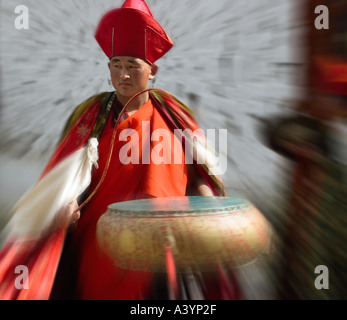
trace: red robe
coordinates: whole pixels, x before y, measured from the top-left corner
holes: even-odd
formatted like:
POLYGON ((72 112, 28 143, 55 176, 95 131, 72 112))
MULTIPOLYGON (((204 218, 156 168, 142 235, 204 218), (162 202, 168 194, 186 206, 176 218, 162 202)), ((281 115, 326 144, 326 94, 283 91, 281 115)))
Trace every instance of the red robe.
MULTIPOLYGON (((109 258, 103 254, 97 244, 95 231, 97 219, 106 211, 108 205, 115 202, 152 197, 163 197, 182 196, 186 195, 187 179, 187 169, 184 163, 184 155, 182 151, 182 161, 174 165, 173 157, 174 142, 173 128, 185 126, 195 131, 197 125, 181 104, 165 94, 153 97, 133 115, 120 123, 117 129, 111 161, 104 179, 94 195, 94 190, 100 179, 108 157, 113 129, 113 111, 106 115, 107 123, 100 125, 100 114, 104 113, 105 99, 111 95, 103 94, 93 97, 78 107, 66 129, 66 133, 44 171, 43 176, 60 161, 86 144, 95 127, 100 128, 101 134, 99 138, 99 169, 92 172, 92 180, 88 193, 93 193, 93 197, 83 209, 81 216, 68 244, 68 251, 76 258, 77 268, 76 294, 72 298, 87 299, 138 299, 148 297, 148 290, 153 274, 144 272, 127 271, 117 268, 109 258), (119 134, 125 129, 135 129, 139 138, 139 153, 139 161, 142 162, 142 141, 149 143, 151 152, 158 142, 149 140, 148 132, 142 133, 142 120, 151 122, 150 133, 157 129, 163 129, 170 133, 171 147, 171 164, 122 164, 119 158, 120 150, 128 141, 119 141, 119 134), (168 99, 170 107, 164 108, 168 99)), ((33 243, 8 242, 0 253, 0 299, 49 299, 65 237, 65 230, 58 230, 33 243), (13 287, 13 282, 18 275, 13 272, 16 265, 27 265, 30 273, 30 290, 19 290, 13 287)), ((219 191, 221 186, 214 177, 209 177, 200 165, 197 170, 205 180, 213 188, 215 195, 222 195, 219 191)))
MULTIPOLYGON (((183 156, 180 164, 141 164, 142 156, 142 146, 143 140, 150 144, 151 151, 158 142, 151 141, 146 132, 142 132, 142 122, 149 120, 151 124, 150 133, 157 129, 164 129, 170 132, 172 147, 174 143, 174 136, 150 100, 141 107, 136 113, 120 123, 117 130, 112 158, 105 179, 84 210, 73 236, 73 243, 78 249, 80 264, 78 271, 78 297, 84 299, 139 299, 144 294, 143 289, 147 287, 152 277, 151 273, 128 271, 117 268, 114 263, 99 249, 96 238, 96 224, 100 216, 106 212, 108 205, 116 202, 151 197, 161 197, 184 196, 186 192, 187 178, 187 172, 183 156), (119 155, 123 146, 129 142, 119 140, 119 134, 126 129, 134 129, 138 133, 139 141, 139 164, 125 164, 121 163, 119 155)), ((99 140, 99 162, 100 168, 104 168, 106 164, 113 131, 111 116, 99 140)), ((102 169, 94 170, 90 190, 94 190, 102 175, 102 169)))

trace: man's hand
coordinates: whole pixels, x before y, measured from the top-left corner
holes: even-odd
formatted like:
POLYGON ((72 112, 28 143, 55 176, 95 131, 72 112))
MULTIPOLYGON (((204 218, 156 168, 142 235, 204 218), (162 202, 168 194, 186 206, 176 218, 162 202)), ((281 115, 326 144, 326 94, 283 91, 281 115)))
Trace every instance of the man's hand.
POLYGON ((62 207, 61 210, 57 213, 54 224, 55 224, 55 227, 60 228, 65 228, 72 224, 74 224, 80 217, 80 211, 74 212, 78 207, 78 203, 76 199, 66 206, 62 207))
POLYGON ((187 195, 190 196, 212 196, 214 195, 212 191, 209 187, 201 178, 197 173, 194 167, 194 165, 188 165, 188 178, 187 195))
POLYGON ((196 188, 198 195, 205 196, 212 196, 214 195, 212 191, 209 187, 210 186, 206 185, 202 179, 198 179, 196 182, 196 188))

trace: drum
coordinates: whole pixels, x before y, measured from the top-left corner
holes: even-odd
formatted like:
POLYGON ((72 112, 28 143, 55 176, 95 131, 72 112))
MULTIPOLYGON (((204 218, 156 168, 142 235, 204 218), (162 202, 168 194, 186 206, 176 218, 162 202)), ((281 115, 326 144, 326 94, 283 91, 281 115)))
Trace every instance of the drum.
POLYGON ((183 272, 197 269, 201 271, 213 270, 218 265, 223 264, 232 268, 242 266, 255 260, 264 249, 268 240, 268 224, 266 219, 255 206, 246 200, 240 198, 220 197, 197 197, 158 198, 123 202, 110 205, 107 211, 99 219, 97 225, 97 236, 98 242, 102 249, 119 267, 130 270, 165 272, 167 267, 167 250, 170 249, 177 272, 183 272))

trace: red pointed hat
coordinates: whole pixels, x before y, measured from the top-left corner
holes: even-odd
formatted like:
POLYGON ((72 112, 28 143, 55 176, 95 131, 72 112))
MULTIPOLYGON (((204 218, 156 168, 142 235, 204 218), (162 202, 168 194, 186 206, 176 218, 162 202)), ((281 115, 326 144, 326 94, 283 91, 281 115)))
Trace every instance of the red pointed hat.
POLYGON ((139 58, 152 64, 168 52, 173 47, 173 43, 169 37, 157 21, 156 21, 144 0, 126 0, 121 8, 111 10, 102 17, 95 34, 95 38, 109 59, 115 56, 130 56, 139 58))

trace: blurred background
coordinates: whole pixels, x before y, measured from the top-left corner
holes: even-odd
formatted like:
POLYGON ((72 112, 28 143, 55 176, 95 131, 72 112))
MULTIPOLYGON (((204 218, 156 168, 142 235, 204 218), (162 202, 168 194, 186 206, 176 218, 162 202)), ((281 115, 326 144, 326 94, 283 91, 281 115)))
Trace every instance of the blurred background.
MULTIPOLYGON (((228 168, 223 178, 229 196, 243 196, 256 204, 276 228, 286 212, 284 203, 288 200, 292 170, 295 163, 273 148, 268 141, 268 128, 273 119, 292 115, 302 101, 309 99, 311 92, 311 71, 312 54, 323 53, 321 48, 331 48, 321 39, 331 39, 336 42, 335 51, 342 52, 346 42, 345 12, 346 1, 258 0, 198 0, 170 1, 146 0, 154 15, 174 41, 176 45, 165 57, 158 61, 160 72, 153 86, 169 91, 193 109, 202 127, 206 129, 228 129, 228 149, 220 151, 228 154, 228 168), (314 29, 315 7, 324 3, 330 10, 330 30, 318 30, 314 29), (333 19, 332 12, 338 12, 340 18, 333 19), (331 31, 335 36, 329 38, 331 31)), ((1 179, 0 214, 3 218, 24 192, 36 182, 55 147, 65 122, 76 105, 98 92, 113 90, 109 78, 106 58, 93 37, 96 26, 102 14, 111 8, 122 6, 123 0, 72 0, 68 1, 38 0, 1 0, 0 61, 0 172, 1 179), (17 30, 14 23, 17 16, 15 9, 20 4, 29 8, 29 30, 17 30)), ((258 289, 250 293, 251 298, 273 298, 272 286, 264 285, 268 280, 256 270, 251 271, 261 277, 245 277, 245 282, 258 289)))

